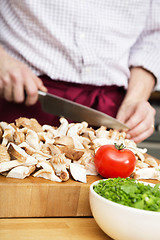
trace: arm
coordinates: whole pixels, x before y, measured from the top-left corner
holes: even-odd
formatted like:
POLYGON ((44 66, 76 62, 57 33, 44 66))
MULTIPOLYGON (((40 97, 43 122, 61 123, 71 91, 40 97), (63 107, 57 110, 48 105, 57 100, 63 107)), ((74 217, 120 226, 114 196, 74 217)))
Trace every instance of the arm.
POLYGON ((38 89, 43 91, 47 91, 46 87, 45 87, 40 79, 34 75, 30 69, 24 64, 13 58, 4 50, 2 46, 0 46, 0 96, 5 98, 8 101, 13 101, 17 103, 23 102, 24 100, 24 91, 26 91, 27 96, 25 102, 26 105, 32 105, 37 102, 38 96, 38 89))
POLYGON ((153 88, 160 89, 160 66, 159 68, 160 60, 160 20, 159 16, 160 8, 160 0, 151 0, 150 4, 148 16, 146 18, 146 24, 141 34, 132 48, 130 52, 129 65, 131 72, 127 93, 123 102, 118 112, 117 117, 120 120, 126 123, 132 129, 128 131, 128 137, 132 139, 136 142, 140 142, 151 135, 153 133, 154 127, 153 129, 154 124, 155 110, 151 106, 148 101, 153 88))
POLYGON ((150 0, 150 6, 148 16, 146 16, 146 23, 142 32, 136 42, 133 46, 130 51, 129 63, 128 63, 130 68, 133 67, 141 67, 147 70, 155 76, 156 81, 155 88, 156 90, 160 89, 160 37, 160 19, 159 15, 160 11, 160 0, 150 0))
POLYGON ((127 124, 130 128, 130 129, 127 133, 127 137, 130 138, 136 142, 141 142, 152 134, 154 129, 153 127, 154 125, 155 109, 149 104, 148 100, 153 88, 155 84, 155 77, 149 72, 142 68, 138 67, 133 67, 131 70, 131 75, 130 77, 128 89, 125 97, 119 110, 117 115, 117 119, 127 124))

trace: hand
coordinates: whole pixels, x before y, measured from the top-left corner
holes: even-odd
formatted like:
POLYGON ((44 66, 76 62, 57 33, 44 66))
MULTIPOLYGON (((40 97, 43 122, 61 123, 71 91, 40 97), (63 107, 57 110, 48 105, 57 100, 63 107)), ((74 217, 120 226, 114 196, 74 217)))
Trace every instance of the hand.
POLYGON ((154 120, 156 111, 155 110, 149 103, 148 101, 142 100, 144 101, 136 102, 123 102, 117 114, 117 119, 124 123, 130 127, 130 130, 127 131, 127 138, 131 139, 137 143, 142 141, 149 137, 153 132, 154 130, 154 120))
POLYGON ((1 46, 0 49, 0 56, 1 54, 0 63, 0 96, 5 98, 8 101, 13 101, 17 103, 21 103, 25 100, 25 104, 27 105, 31 105, 35 104, 38 98, 38 90, 44 91, 46 92, 47 90, 42 81, 35 75, 32 72, 26 65, 19 61, 13 58, 9 55, 5 51, 1 46), (24 93, 25 91, 27 95, 26 99, 25 99, 24 93))

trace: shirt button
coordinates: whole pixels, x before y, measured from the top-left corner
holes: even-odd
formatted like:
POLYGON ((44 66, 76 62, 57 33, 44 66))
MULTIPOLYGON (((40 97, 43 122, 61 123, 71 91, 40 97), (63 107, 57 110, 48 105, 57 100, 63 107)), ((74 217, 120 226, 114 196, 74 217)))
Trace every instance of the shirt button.
POLYGON ((86 72, 90 73, 91 71, 91 67, 86 67, 86 72))
POLYGON ((81 32, 79 36, 81 38, 79 39, 84 39, 85 37, 85 33, 83 32, 81 32))

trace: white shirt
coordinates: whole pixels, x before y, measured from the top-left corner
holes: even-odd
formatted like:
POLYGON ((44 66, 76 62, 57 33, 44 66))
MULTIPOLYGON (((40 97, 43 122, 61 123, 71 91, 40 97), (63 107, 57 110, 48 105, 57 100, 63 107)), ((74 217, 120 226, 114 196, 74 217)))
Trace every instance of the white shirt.
POLYGON ((37 75, 45 74, 52 78, 72 82, 84 84, 103 85, 117 85, 127 88, 130 72, 129 70, 130 66, 141 66, 153 73, 158 80, 157 88, 160 88, 160 0, 0 0, 0 43, 11 55, 27 64, 37 75))

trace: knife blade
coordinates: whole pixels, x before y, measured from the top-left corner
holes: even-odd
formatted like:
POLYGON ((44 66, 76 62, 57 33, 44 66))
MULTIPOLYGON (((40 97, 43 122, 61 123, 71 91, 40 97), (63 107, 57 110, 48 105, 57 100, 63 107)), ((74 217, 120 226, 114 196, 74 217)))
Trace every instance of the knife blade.
POLYGON ((124 124, 112 117, 106 114, 91 108, 85 106, 66 99, 44 92, 43 92, 39 90, 38 93, 39 100, 41 103, 42 108, 45 112, 58 116, 62 116, 69 120, 71 120, 79 122, 85 121, 91 126, 106 126, 107 128, 111 128, 119 130, 128 130, 129 128, 128 126, 124 124))

